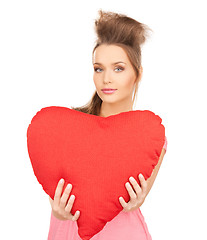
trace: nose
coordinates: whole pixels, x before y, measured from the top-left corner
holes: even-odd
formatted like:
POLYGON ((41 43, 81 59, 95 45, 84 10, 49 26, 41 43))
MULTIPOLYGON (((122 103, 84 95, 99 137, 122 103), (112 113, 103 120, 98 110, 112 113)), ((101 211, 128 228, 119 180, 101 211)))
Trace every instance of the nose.
POLYGON ((103 75, 103 80, 104 84, 106 84, 110 82, 111 82, 111 75, 109 71, 110 70, 105 70, 105 71, 103 75))

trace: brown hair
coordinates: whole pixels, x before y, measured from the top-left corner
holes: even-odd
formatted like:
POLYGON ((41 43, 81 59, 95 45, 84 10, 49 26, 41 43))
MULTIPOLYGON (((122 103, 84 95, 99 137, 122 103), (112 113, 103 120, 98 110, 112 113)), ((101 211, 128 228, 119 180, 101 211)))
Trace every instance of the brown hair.
MULTIPOLYGON (((93 56, 95 49, 102 44, 110 45, 111 44, 119 46, 123 48, 127 55, 136 73, 136 77, 138 78, 141 64, 141 46, 146 40, 148 36, 148 30, 152 31, 148 26, 133 19, 125 15, 112 12, 105 12, 99 9, 99 15, 100 15, 99 19, 95 20, 95 31, 98 37, 96 41, 96 44, 93 50, 92 55, 93 56)), ((95 115, 99 115, 102 102, 101 98, 98 95, 96 91, 95 91, 91 99, 88 103, 81 107, 71 107, 72 109, 86 113, 95 115)), ((133 103, 134 103, 138 87, 139 82, 136 80, 133 99, 133 103)))

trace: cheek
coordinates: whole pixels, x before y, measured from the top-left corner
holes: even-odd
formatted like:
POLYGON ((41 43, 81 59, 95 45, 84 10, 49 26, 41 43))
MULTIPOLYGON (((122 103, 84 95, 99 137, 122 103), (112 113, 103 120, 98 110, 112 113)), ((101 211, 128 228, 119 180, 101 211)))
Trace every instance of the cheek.
POLYGON ((134 84, 134 77, 132 76, 126 76, 128 77, 123 77, 122 80, 119 81, 119 86, 120 86, 122 90, 126 91, 130 91, 134 84))
POLYGON ((93 81, 95 86, 96 86, 97 89, 98 86, 98 82, 100 82, 96 79, 98 78, 93 77, 93 81))
POLYGON ((102 86, 100 79, 99 79, 96 77, 97 78, 93 78, 93 81, 97 92, 99 96, 102 94, 101 90, 100 90, 102 86))

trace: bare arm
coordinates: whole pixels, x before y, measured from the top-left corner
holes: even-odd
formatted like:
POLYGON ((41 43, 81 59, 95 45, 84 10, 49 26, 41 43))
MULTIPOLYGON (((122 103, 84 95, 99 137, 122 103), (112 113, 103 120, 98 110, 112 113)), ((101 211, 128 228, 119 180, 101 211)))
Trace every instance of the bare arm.
POLYGON ((161 152, 161 154, 159 160, 152 173, 150 177, 146 180, 147 184, 147 196, 152 187, 154 182, 159 170, 165 154, 166 152, 167 151, 163 148, 161 152))

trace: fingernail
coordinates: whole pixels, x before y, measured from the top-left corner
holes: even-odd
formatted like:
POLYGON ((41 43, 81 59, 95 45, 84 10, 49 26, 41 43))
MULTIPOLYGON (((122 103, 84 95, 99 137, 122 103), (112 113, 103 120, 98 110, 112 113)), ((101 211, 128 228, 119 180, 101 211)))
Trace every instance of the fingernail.
POLYGON ((67 185, 67 189, 71 189, 69 188, 73 185, 69 184, 67 185))
POLYGON ((139 174, 139 177, 143 178, 143 175, 141 174, 139 174))
POLYGON ((60 183, 62 184, 64 181, 63 177, 62 179, 61 177, 60 183))

